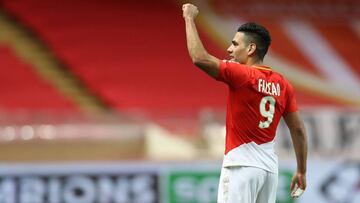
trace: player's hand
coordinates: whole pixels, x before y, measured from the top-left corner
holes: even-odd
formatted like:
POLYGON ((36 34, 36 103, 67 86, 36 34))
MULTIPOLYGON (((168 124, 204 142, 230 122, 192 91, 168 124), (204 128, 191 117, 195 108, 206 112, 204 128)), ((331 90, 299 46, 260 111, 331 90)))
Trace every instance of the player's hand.
POLYGON ((197 7, 192 4, 184 4, 182 7, 183 13, 183 17, 186 18, 190 18, 194 19, 198 15, 199 11, 197 7))
POLYGON ((296 172, 293 176, 290 187, 291 195, 291 197, 296 198, 300 196, 306 188, 306 174, 298 172, 296 172))

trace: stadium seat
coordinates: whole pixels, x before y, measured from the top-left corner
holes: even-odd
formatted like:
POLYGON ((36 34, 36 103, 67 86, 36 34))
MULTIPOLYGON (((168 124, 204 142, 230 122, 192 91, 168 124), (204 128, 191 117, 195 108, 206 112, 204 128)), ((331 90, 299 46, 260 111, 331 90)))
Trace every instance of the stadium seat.
POLYGON ((32 69, 30 65, 20 60, 10 48, 0 45, 0 79, 1 83, 0 88, 0 111, 32 111, 36 112, 47 111, 77 111, 77 107, 68 99, 66 98, 59 92, 50 83, 40 76, 32 69))

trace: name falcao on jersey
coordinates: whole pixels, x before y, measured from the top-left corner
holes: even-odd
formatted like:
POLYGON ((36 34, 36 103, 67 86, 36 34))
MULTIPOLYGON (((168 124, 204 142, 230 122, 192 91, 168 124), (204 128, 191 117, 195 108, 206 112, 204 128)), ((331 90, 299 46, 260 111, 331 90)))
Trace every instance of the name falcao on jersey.
POLYGON ((279 83, 275 83, 266 81, 263 79, 259 79, 258 82, 258 91, 266 94, 271 95, 280 96, 280 85, 279 83))

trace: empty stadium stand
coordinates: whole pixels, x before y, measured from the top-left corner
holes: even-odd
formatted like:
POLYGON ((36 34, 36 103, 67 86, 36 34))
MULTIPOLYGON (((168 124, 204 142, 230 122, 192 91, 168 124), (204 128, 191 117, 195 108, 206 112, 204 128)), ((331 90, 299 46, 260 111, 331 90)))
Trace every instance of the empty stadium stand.
POLYGON ((77 107, 68 99, 62 95, 47 81, 37 75, 32 69, 30 65, 22 61, 16 56, 12 50, 0 44, 0 84, 0 110, 5 111, 17 111, 21 110, 44 111, 77 111, 77 107))
MULTIPOLYGON (((227 87, 207 76, 192 64, 187 52, 180 0, 88 0, 84 1, 64 0, 0 0, 0 13, 4 11, 26 27, 43 42, 65 69, 75 80, 96 97, 94 104, 100 103, 100 110, 115 110, 115 114, 97 115, 78 114, 79 109, 89 101, 81 98, 75 99, 60 90, 55 81, 40 74, 33 65, 26 62, 11 48, 2 43, 0 30, 0 138, 2 160, 30 160, 121 159, 135 155, 139 158, 143 158, 149 149, 148 142, 155 143, 153 149, 163 144, 173 149, 172 142, 164 141, 165 137, 175 137, 188 138, 196 146, 205 148, 207 144, 198 135, 206 135, 205 125, 213 126, 209 131, 219 138, 224 131, 223 124, 226 105, 227 87), (167 130, 159 129, 153 123, 159 124, 167 130), (137 129, 129 128, 131 124, 137 129)), ((200 35, 206 47, 212 54, 221 58, 227 58, 226 48, 229 44, 232 36, 219 37, 218 33, 233 33, 239 24, 246 21, 257 21, 265 25, 271 31, 273 42, 266 60, 276 58, 278 65, 282 65, 285 73, 290 72, 291 80, 296 90, 298 101, 306 117, 307 112, 320 115, 319 124, 316 116, 308 115, 311 137, 318 142, 314 134, 318 133, 325 140, 329 140, 327 132, 338 128, 351 133, 356 131, 343 128, 342 123, 318 132, 317 125, 327 124, 331 127, 336 119, 351 120, 350 124, 356 127, 357 117, 346 117, 326 111, 327 107, 351 108, 360 106, 359 88, 355 83, 354 88, 336 89, 337 85, 348 82, 347 77, 360 84, 360 66, 357 51, 360 47, 360 20, 350 12, 349 18, 319 20, 309 19, 307 15, 282 16, 283 12, 271 17, 265 13, 243 13, 236 9, 242 4, 249 3, 248 11, 266 8, 252 5, 250 0, 197 0, 209 4, 200 6, 201 16, 199 26, 200 35), (319 43, 325 52, 313 58, 312 43, 319 43), (227 30, 221 25, 234 23, 227 30), (322 67, 327 58, 333 60, 322 67), (212 8, 214 12, 206 11, 206 6, 212 8), (300 31, 304 32, 296 36, 291 34, 300 31), (343 65, 338 67, 331 62, 343 65), (298 25, 304 26, 298 29, 298 25)), ((289 2, 294 12, 287 10, 287 14, 294 14, 297 7, 292 6, 295 0, 273 0, 279 3, 289 2)), ((222 143, 214 140, 222 153, 222 143)), ((178 144, 179 152, 183 153, 183 146, 178 144)), ((333 137, 342 135, 334 130, 333 137)), ((280 7, 268 7, 274 12, 280 7)), ((311 4, 312 0, 304 0, 306 4, 311 4)), ((318 0, 325 3, 333 0, 318 0)), ((257 2, 266 3, 271 2, 264 0, 257 2)), ((307 14, 315 15, 316 11, 307 14)))
MULTIPOLYGON (((46 42, 53 52, 75 75, 82 83, 93 91, 107 104, 119 111, 126 111, 130 109, 138 109, 155 114, 163 113, 171 111, 178 111, 194 113, 206 107, 218 109, 224 109, 226 100, 226 86, 214 81, 193 66, 188 56, 186 46, 184 28, 180 6, 176 1, 168 1, 164 0, 152 1, 142 0, 138 1, 96 0, 81 1, 63 0, 44 1, 40 0, 4 0, 3 4, 6 10, 32 29, 41 38, 46 42)), ((274 45, 272 51, 293 62, 303 67, 305 71, 320 78, 325 77, 284 32, 281 21, 263 21, 273 32, 274 45)), ((333 43, 335 47, 354 69, 354 73, 359 73, 359 60, 354 56, 355 52, 348 52, 334 36, 334 32, 344 27, 342 25, 338 27, 320 27, 320 32, 333 43)), ((329 99, 311 91, 299 90, 298 95, 300 105, 344 105, 341 101, 329 99)), ((226 51, 208 36, 203 34, 206 30, 202 30, 201 36, 211 53, 222 58, 227 58, 226 51)), ((347 39, 347 43, 360 40, 354 32, 347 39)), ((341 36, 345 37, 346 31, 340 31, 341 36)), ((355 43, 354 48, 358 48, 360 43, 355 43)), ((214 5, 220 1, 213 1, 214 5)))
MULTIPOLYGON (((180 9, 174 2, 164 1, 156 1, 156 3, 149 1, 134 2, 130 1, 101 1, 101 5, 96 1, 51 1, 24 0, 20 1, 5 1, 6 8, 24 22, 34 29, 36 33, 48 43, 54 52, 77 76, 82 82, 95 91, 108 103, 118 110, 133 108, 139 108, 157 112, 173 110, 197 111, 205 106, 218 107, 224 107, 226 97, 225 86, 218 84, 207 77, 193 66, 187 54, 184 29, 180 9)), ((224 56, 225 52, 215 53, 224 56)))

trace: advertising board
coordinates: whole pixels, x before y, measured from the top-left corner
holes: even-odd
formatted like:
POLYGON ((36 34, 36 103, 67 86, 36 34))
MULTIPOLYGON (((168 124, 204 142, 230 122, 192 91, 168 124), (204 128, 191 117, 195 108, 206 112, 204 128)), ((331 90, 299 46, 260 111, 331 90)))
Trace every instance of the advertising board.
POLYGON ((96 164, 73 165, 69 164, 57 165, 32 165, 2 166, 0 172, 0 203, 97 203, 99 202, 104 203, 156 203, 160 201, 159 190, 159 178, 158 173, 154 170, 145 170, 141 167, 129 166, 125 164, 118 165, 112 164, 104 165, 100 163, 96 164))
MULTIPOLYGON (((211 203, 216 202, 217 192, 221 163, 214 161, 198 161, 196 162, 170 162, 157 163, 145 162, 124 162, 106 163, 102 162, 80 163, 75 164, 69 163, 43 164, 16 164, 0 163, 0 203, 131 203, 211 203)), ((307 179, 307 188, 304 194, 298 199, 290 199, 290 183, 296 164, 292 161, 281 161, 279 172, 279 181, 277 195, 277 203, 327 203, 331 202, 342 203, 360 203, 360 161, 309 160, 308 164, 307 179)))

